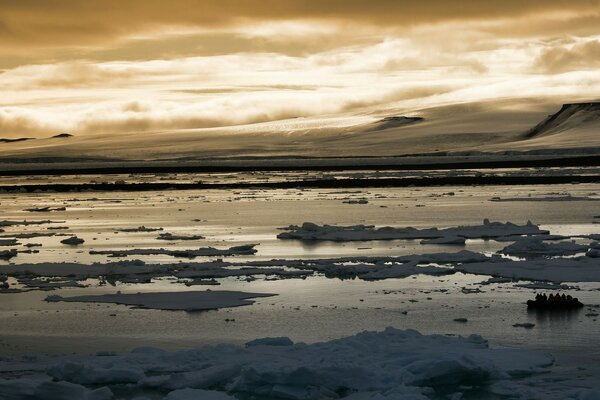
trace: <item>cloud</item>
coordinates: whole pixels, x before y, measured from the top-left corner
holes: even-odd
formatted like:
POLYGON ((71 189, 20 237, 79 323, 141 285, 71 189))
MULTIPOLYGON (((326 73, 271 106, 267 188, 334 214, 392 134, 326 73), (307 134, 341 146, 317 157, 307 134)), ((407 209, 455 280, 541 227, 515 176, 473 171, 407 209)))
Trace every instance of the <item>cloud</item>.
POLYGON ((596 39, 572 43, 560 44, 544 49, 534 62, 534 70, 538 72, 551 73, 560 73, 569 71, 584 70, 597 70, 600 66, 600 40, 596 39))
POLYGON ((0 135, 11 138, 35 135, 53 131, 59 127, 47 125, 42 121, 41 115, 26 109, 12 108, 0 108, 0 135))
POLYGON ((398 28, 426 24, 468 20, 489 20, 527 15, 534 16, 549 13, 597 13, 600 2, 596 0, 505 0, 501 2, 492 2, 476 0, 464 0, 458 3, 445 0, 425 0, 418 2, 402 0, 375 0, 367 2, 360 0, 224 0, 217 1, 189 0, 172 0, 167 2, 160 0, 43 0, 0 0, 0 44, 22 46, 90 45, 105 42, 109 39, 175 27, 215 28, 243 24, 253 24, 263 21, 315 20, 349 24, 351 26, 373 24, 398 28))
POLYGON ((105 66, 79 61, 74 62, 64 63, 49 65, 32 65, 19 67, 0 73, 0 81, 3 85, 5 89, 36 89, 69 88, 86 87, 104 85, 108 82, 116 84, 125 80, 129 80, 135 77, 137 72, 132 68, 110 68, 105 66))

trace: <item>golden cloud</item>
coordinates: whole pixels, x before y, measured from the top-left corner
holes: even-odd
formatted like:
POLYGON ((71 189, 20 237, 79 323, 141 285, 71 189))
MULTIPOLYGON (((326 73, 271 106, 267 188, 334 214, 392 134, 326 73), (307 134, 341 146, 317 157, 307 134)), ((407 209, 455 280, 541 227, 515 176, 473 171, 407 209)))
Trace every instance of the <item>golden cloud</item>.
POLYGON ((461 20, 483 20, 552 13, 562 13, 566 15, 576 15, 599 14, 600 0, 505 0, 501 2, 470 0, 455 2, 444 0, 405 1, 399 0, 327 0, 221 0, 217 2, 200 0, 88 0, 84 1, 76 0, 0 0, 0 44, 41 46, 72 45, 89 45, 113 38, 172 27, 198 27, 211 28, 268 21, 307 20, 325 20, 355 24, 375 24, 396 27, 401 27, 461 20))

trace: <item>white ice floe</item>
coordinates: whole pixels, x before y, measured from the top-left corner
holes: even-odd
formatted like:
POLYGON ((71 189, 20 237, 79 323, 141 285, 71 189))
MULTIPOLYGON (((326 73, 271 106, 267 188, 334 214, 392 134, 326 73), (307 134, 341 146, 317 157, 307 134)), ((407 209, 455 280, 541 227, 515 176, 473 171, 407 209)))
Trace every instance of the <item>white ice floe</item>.
POLYGON ((37 225, 47 224, 60 223, 64 223, 65 221, 40 220, 30 221, 24 220, 20 221, 14 220, 0 220, 0 227, 18 226, 37 225))
POLYGON ((486 285, 504 283, 508 283, 512 282, 512 279, 511 278, 499 277, 492 277, 484 281, 477 283, 480 285, 486 285))
MULTIPOLYGON (((329 277, 358 277, 362 279, 371 279, 400 278, 418 274, 442 275, 455 273, 452 269, 427 264, 452 264, 468 262, 481 262, 489 259, 484 255, 467 251, 463 251, 456 253, 441 253, 396 257, 363 257, 328 259, 251 261, 235 263, 220 260, 208 262, 192 263, 148 264, 140 260, 88 264, 72 263, 13 264, 0 267, 0 272, 16 278, 25 284, 35 277, 66 277, 81 280, 89 278, 98 278, 111 282, 132 282, 143 283, 150 282, 153 277, 173 276, 180 279, 205 280, 218 278, 262 275, 283 278, 303 278, 316 272, 323 273, 329 277)), ((193 280, 189 285, 194 285, 193 280)))
POLYGON ((236 277, 263 275, 267 277, 288 278, 303 278, 314 273, 321 273, 330 278, 357 278, 367 280, 374 280, 406 277, 420 274, 437 276, 462 272, 496 277, 484 283, 500 283, 519 280, 563 282, 600 282, 600 267, 598 259, 589 257, 563 258, 536 258, 527 260, 515 261, 497 255, 489 256, 479 253, 463 250, 458 252, 422 254, 418 255, 369 257, 362 256, 326 259, 282 259, 236 262, 219 260, 207 262, 197 262, 154 264, 148 264, 140 260, 89 264, 65 263, 15 264, 0 266, 0 272, 16 278, 20 281, 26 281, 33 276, 44 277, 67 277, 74 279, 98 278, 111 282, 115 281, 145 283, 156 277, 172 276, 181 279, 203 280, 236 277))
POLYGON ((300 226, 292 225, 282 229, 286 231, 281 233, 276 237, 283 239, 346 241, 386 240, 409 239, 464 238, 488 238, 503 237, 513 235, 531 235, 548 234, 549 232, 541 229, 529 221, 524 225, 518 225, 508 222, 491 222, 486 219, 482 225, 453 227, 444 229, 432 228, 419 229, 411 227, 400 228, 388 227, 377 228, 372 225, 363 225, 345 226, 319 225, 309 222, 305 222, 300 226))
POLYGON ((520 287, 529 289, 552 290, 566 290, 577 289, 577 287, 551 282, 543 282, 535 281, 530 283, 516 284, 515 287, 520 287))
POLYGON ((358 278, 368 280, 375 280, 393 278, 403 278, 413 275, 423 274, 430 275, 439 275, 454 274, 454 270, 448 267, 442 267, 429 264, 450 265, 473 262, 482 262, 490 259, 486 255, 464 250, 456 253, 436 253, 395 257, 351 257, 331 259, 287 260, 253 261, 244 264, 249 266, 270 267, 277 266, 319 272, 328 277, 345 278, 358 278))
POLYGON ((94 278, 112 276, 151 275, 158 275, 168 273, 176 268, 176 265, 146 265, 143 261, 137 260, 106 263, 95 263, 91 264, 69 263, 53 263, 13 264, 0 267, 0 271, 5 274, 19 278, 24 277, 29 278, 33 276, 44 277, 72 277, 79 279, 94 278))
POLYGON ((143 293, 91 295, 68 297, 64 297, 56 295, 48 296, 45 301, 52 302, 80 302, 103 303, 112 303, 133 306, 136 308, 142 308, 168 310, 200 311, 231 307, 235 307, 253 304, 252 298, 276 296, 275 294, 263 293, 251 293, 236 291, 208 291, 163 292, 143 293))
POLYGON ((136 249, 114 250, 91 250, 89 253, 93 255, 106 255, 110 257, 142 256, 147 255, 167 255, 175 257, 188 258, 218 256, 251 255, 258 251, 254 248, 257 244, 249 244, 245 245, 234 246, 227 249, 218 249, 211 247, 207 247, 195 249, 175 250, 166 249, 162 248, 158 249, 136 249))
POLYGON ((585 253, 589 246, 579 244, 572 241, 566 241, 554 243, 547 243, 541 238, 534 236, 529 237, 523 237, 499 251, 507 255, 526 257, 536 256, 538 257, 542 256, 546 257, 572 255, 579 253, 585 253))
MULTIPOLYGON (((180 399, 230 399, 315 400, 342 399, 353 400, 408 399, 417 400, 462 398, 462 394, 475 391, 486 397, 492 385, 505 382, 513 385, 514 398, 518 398, 520 389, 536 390, 536 386, 527 386, 526 378, 551 371, 552 357, 540 351, 490 347, 481 336, 453 337, 442 335, 423 335, 415 331, 388 328, 381 332, 362 332, 357 335, 315 344, 293 343, 287 338, 261 339, 246 347, 224 344, 174 352, 142 347, 127 354, 63 359, 45 370, 46 376, 54 379, 53 385, 71 386, 81 399, 98 400, 110 399, 112 392, 121 389, 123 399, 130 399, 143 394, 149 398, 180 399)), ((21 378, 0 381, 0 393, 11 393, 12 398, 30 396, 50 389, 46 380, 21 378)), ((72 399, 54 389, 54 400, 72 399)), ((551 394, 557 396, 570 388, 564 387, 551 394)), ((582 395, 592 393, 587 389, 579 389, 582 395)))
POLYGON ((158 237, 156 239, 160 240, 171 241, 178 241, 199 240, 204 239, 204 236, 198 235, 179 235, 170 233, 166 232, 168 233, 160 233, 158 237))
POLYGON ((467 273, 490 275, 496 277, 504 277, 519 280, 547 281, 560 283, 563 282, 600 282, 600 264, 598 259, 586 257, 579 257, 577 258, 568 258, 536 259, 516 261, 493 258, 486 262, 466 263, 455 266, 454 270, 467 273))
POLYGON ((125 228, 117 229, 117 231, 122 232, 150 232, 161 231, 164 229, 160 227, 156 228, 143 226, 138 226, 140 227, 129 228, 125 228))

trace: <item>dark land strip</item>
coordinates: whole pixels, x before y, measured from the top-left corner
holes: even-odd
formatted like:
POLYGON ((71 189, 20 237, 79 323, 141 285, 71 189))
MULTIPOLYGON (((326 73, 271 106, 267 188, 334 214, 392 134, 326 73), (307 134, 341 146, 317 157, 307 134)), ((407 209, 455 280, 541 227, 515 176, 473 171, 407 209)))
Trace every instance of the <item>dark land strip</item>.
POLYGON ((224 190, 247 189, 291 189, 314 188, 364 188, 449 186, 514 185, 541 185, 583 183, 600 183, 600 175, 554 176, 499 176, 492 175, 488 176, 419 177, 371 179, 367 178, 349 179, 312 179, 292 181, 268 182, 199 183, 169 183, 161 182, 139 183, 102 183, 7 185, 0 186, 0 191, 9 192, 34 192, 38 191, 49 192, 109 191, 151 191, 174 190, 204 190, 213 189, 224 190))
POLYGON ((146 165, 136 162, 128 162, 118 165, 110 164, 91 166, 54 166, 50 163, 30 168, 14 168, 18 163, 0 159, 0 176, 69 175, 135 174, 140 173, 202 173, 264 171, 316 171, 381 170, 437 170, 521 168, 567 167, 587 167, 600 166, 600 155, 588 155, 584 156, 550 156, 529 158, 511 157, 507 156, 500 160, 492 160, 470 159, 466 156, 447 159, 433 160, 429 157, 427 162, 419 162, 418 158, 388 157, 381 158, 377 157, 341 158, 330 159, 324 158, 312 159, 302 158, 285 160, 279 159, 264 159, 232 160, 229 164, 224 160, 203 163, 195 165, 188 163, 181 165, 173 164, 169 162, 150 165, 146 165), (1 164, 9 165, 12 167, 2 170, 1 164))

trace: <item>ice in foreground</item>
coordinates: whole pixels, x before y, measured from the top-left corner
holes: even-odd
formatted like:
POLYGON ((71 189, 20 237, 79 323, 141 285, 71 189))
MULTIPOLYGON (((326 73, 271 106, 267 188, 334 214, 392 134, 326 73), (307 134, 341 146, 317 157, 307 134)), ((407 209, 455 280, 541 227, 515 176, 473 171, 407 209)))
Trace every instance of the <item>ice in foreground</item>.
POLYGON ((527 377, 547 372, 554 361, 551 356, 543 352, 518 349, 492 349, 481 336, 453 337, 441 335, 423 335, 415 331, 389 328, 381 332, 363 332, 353 336, 316 344, 292 343, 288 338, 274 338, 254 341, 245 347, 226 344, 202 347, 191 350, 170 352, 149 348, 141 348, 124 355, 98 356, 83 359, 65 358, 50 367, 38 367, 44 370, 45 378, 17 379, 0 381, 0 391, 10 398, 71 399, 70 394, 76 393, 81 399, 114 399, 113 393, 119 393, 118 398, 131 399, 143 393, 150 398, 181 399, 288 399, 295 400, 340 399, 460 399, 463 392, 478 393, 483 397, 502 388, 511 388, 510 393, 502 398, 520 398, 521 394, 537 393, 541 399, 585 399, 598 394, 590 389, 570 388, 566 385, 551 389, 528 385, 527 377))

